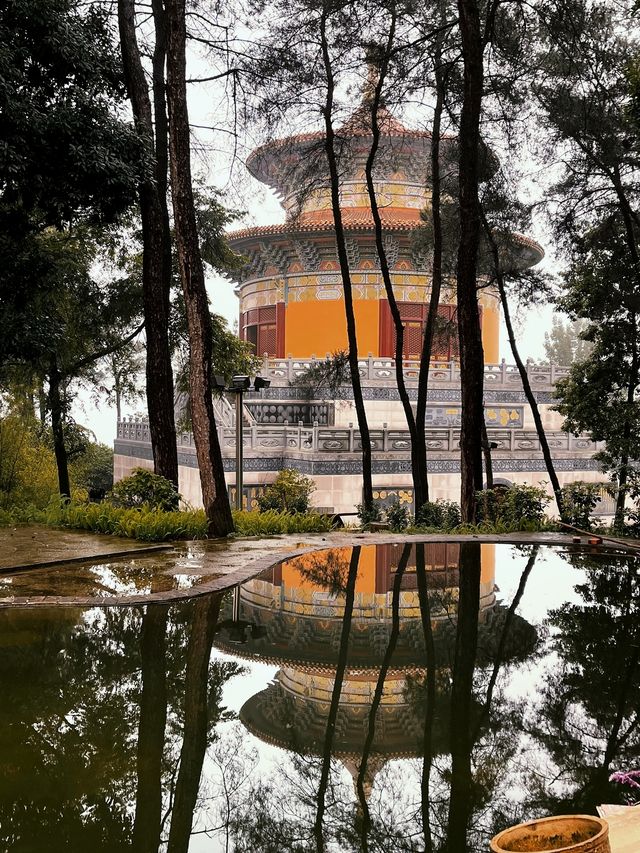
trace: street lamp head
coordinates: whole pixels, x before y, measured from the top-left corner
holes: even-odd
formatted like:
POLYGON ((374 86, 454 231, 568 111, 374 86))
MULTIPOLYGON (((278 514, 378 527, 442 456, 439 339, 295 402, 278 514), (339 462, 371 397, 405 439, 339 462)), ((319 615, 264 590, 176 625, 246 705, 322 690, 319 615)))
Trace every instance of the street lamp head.
POLYGON ((226 391, 226 386, 225 377, 221 375, 214 375, 213 380, 213 384, 215 389, 219 391, 226 391))
POLYGON ((233 390, 240 391, 248 390, 250 386, 250 380, 249 376, 243 375, 237 375, 232 377, 231 383, 231 387, 233 390))
POLYGON ((270 380, 260 376, 256 376, 254 382, 254 387, 256 391, 259 391, 270 387, 270 380))

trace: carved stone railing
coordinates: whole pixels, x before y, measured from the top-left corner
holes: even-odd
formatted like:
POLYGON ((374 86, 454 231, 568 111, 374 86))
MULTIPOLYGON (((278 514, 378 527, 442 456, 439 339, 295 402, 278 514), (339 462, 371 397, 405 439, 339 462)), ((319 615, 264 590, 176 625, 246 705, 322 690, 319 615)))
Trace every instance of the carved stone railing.
MULTIPOLYGON (((243 445, 245 452, 271 453, 284 451, 306 453, 338 455, 361 452, 359 431, 354 427, 305 426, 300 424, 257 424, 243 429, 243 445)), ((536 432, 531 430, 488 429, 491 440, 497 444, 495 453, 540 454, 540 444, 536 432)), ((388 428, 370 430, 373 453, 408 454, 410 447, 410 438, 407 430, 388 428)), ((571 453, 591 455, 602 446, 592 441, 586 436, 574 436, 561 431, 548 431, 546 435, 552 454, 571 453)), ((427 449, 441 453, 459 453, 459 429, 427 429, 427 449)), ((149 425, 145 421, 124 420, 118 424, 117 440, 146 444, 150 443, 149 425)), ((224 426, 219 428, 223 456, 232 456, 235 452, 235 430, 224 426)), ((178 436, 178 446, 183 449, 194 448, 192 433, 183 433, 178 436)))
MULTIPOLYGON (((285 386, 298 380, 312 367, 325 360, 321 358, 299 359, 290 358, 278 359, 264 357, 260 373, 263 377, 270 379, 273 386, 285 386)), ((391 383, 395 385, 395 368, 393 359, 370 356, 359 361, 361 375, 363 383, 391 383)), ((500 364, 485 364, 484 388, 522 388, 520 375, 516 366, 507 363, 503 360, 500 364)), ((570 368, 553 365, 538 365, 529 360, 526 366, 529 380, 533 388, 541 390, 552 390, 558 380, 567 376, 570 368)), ((455 362, 433 362, 430 367, 429 383, 460 385, 460 376, 459 363, 455 362)), ((419 371, 419 361, 403 361, 403 374, 408 385, 417 383, 419 371)))

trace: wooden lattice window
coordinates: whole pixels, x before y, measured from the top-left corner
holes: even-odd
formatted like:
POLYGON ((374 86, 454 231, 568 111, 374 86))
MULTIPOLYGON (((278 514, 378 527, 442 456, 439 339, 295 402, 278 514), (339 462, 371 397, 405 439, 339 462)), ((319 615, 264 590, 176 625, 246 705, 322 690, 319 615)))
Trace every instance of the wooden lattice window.
MULTIPOLYGON (((407 360, 418 360, 421 356, 424 334, 429 305, 422 303, 397 302, 404 329, 403 350, 403 358, 407 360)), ((458 329, 457 324, 457 307, 452 305, 440 305, 431 354, 432 360, 445 361, 459 359, 458 329)), ((395 328, 388 301, 380 300, 380 324, 379 351, 381 356, 394 358, 396 341, 395 328)))
POLYGON ((284 303, 247 310, 240 317, 240 338, 254 345, 255 353, 259 356, 266 355, 274 357, 284 357, 284 303))

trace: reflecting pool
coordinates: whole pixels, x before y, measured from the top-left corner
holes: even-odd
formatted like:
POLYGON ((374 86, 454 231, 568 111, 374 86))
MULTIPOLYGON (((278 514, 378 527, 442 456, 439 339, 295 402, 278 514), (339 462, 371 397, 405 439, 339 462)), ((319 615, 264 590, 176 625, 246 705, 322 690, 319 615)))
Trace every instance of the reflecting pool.
POLYGON ((612 771, 640 764, 640 591, 638 559, 619 553, 553 547, 436 543, 405 545, 348 547, 303 555, 278 565, 226 595, 210 594, 170 606, 0 609, 0 850, 14 853, 148 851, 441 851, 487 851, 489 838, 505 826, 546 814, 595 812, 596 804, 623 800, 607 779, 612 771))

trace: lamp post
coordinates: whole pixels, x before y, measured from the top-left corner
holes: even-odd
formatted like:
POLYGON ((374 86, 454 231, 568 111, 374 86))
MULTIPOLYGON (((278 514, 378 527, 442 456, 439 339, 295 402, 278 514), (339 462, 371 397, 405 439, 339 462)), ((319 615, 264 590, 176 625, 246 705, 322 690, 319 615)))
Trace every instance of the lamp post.
POLYGON ((236 510, 242 510, 243 506, 243 394, 247 391, 260 391, 270 386, 270 380, 257 375, 253 381, 253 387, 250 377, 246 375, 234 375, 228 388, 223 377, 215 376, 215 388, 235 395, 236 456, 236 493, 235 506, 236 510))

